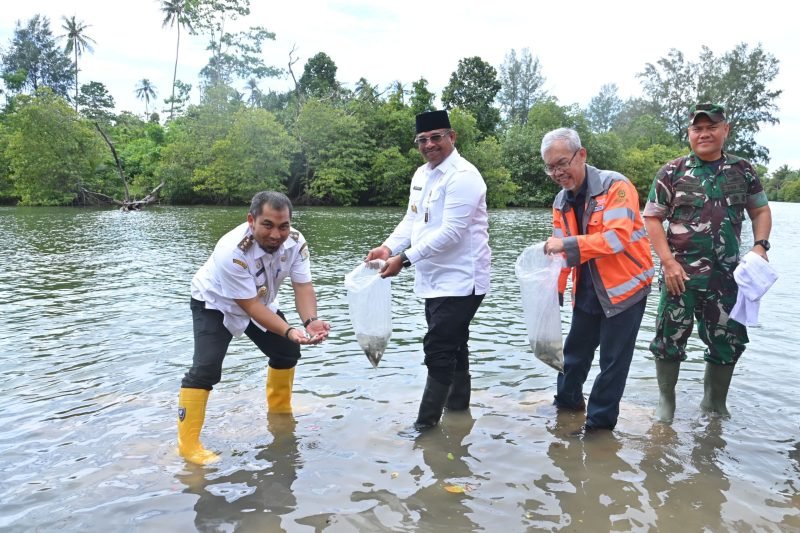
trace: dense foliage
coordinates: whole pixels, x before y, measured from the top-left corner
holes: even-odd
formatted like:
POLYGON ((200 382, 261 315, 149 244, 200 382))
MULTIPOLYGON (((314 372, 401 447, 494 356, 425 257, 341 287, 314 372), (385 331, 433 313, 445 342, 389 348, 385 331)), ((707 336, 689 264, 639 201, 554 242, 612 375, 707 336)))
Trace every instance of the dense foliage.
MULTIPOLYGON (((285 190, 298 203, 336 205, 404 205, 410 177, 423 160, 413 145, 414 114, 435 108, 436 96, 423 78, 408 84, 397 81, 383 89, 362 78, 351 86, 338 79, 335 60, 322 51, 311 57, 296 78, 290 62, 288 73, 264 64, 260 50, 275 35, 260 26, 237 34, 226 33, 224 21, 249 15, 249 0, 162 0, 163 24, 176 30, 175 66, 171 67, 173 86, 160 92, 167 96, 159 103, 157 90, 148 79, 141 79, 134 89, 143 102, 144 115, 115 111, 114 98, 100 81, 87 81, 78 87, 77 60, 92 41, 89 25, 74 18, 65 19, 66 47, 58 46, 47 18, 36 15, 18 28, 3 52, 1 67, 6 102, 0 116, 0 202, 34 205, 83 204, 86 190, 117 198, 125 190, 114 158, 97 131, 101 129, 113 142, 122 166, 122 176, 133 196, 141 197, 163 182, 162 199, 175 204, 241 204, 259 189, 285 190), (209 61, 199 74, 200 102, 189 104, 190 85, 175 78, 181 29, 196 37, 208 39, 209 61), (258 85, 266 78, 289 74, 296 87, 284 93, 262 90, 258 85)), ((718 58, 705 48, 695 63, 675 49, 641 71, 643 97, 623 101, 614 84, 604 85, 586 108, 563 104, 544 90, 544 68, 528 49, 510 51, 498 69, 476 56, 460 60, 439 99, 450 112, 459 151, 483 172, 490 206, 548 206, 558 188, 544 173, 539 148, 543 134, 564 125, 577 129, 588 152, 589 164, 622 172, 633 181, 644 198, 660 165, 687 152, 685 119, 688 107, 696 101, 715 100, 728 106, 732 130, 727 149, 760 164, 768 163, 769 150, 753 140, 761 125, 776 123, 778 91, 770 86, 778 72, 778 61, 759 46, 752 49, 743 43, 718 58)), ((784 167, 763 179, 771 200, 800 201, 800 171, 784 167)))

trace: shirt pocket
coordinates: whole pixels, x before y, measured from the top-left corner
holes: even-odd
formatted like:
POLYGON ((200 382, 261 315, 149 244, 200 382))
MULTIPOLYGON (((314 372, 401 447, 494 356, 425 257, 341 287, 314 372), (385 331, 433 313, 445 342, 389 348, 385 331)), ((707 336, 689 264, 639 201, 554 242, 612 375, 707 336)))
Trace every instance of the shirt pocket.
POLYGON ((744 213, 747 200, 747 185, 743 177, 739 176, 730 178, 720 186, 728 209, 728 216, 733 223, 737 224, 742 222, 744 218, 744 213))
POLYGON ((408 209, 412 214, 417 214, 422 208, 421 204, 422 196, 422 190, 412 190, 410 194, 409 200, 408 209))
POLYGON ((706 196, 704 186, 697 184, 683 182, 676 185, 675 195, 672 203, 673 209, 671 218, 673 221, 690 222, 697 221, 706 202, 706 196))
POLYGON ((444 207, 444 191, 443 187, 436 187, 430 191, 429 195, 425 203, 425 221, 429 222, 435 218, 441 218, 444 207))

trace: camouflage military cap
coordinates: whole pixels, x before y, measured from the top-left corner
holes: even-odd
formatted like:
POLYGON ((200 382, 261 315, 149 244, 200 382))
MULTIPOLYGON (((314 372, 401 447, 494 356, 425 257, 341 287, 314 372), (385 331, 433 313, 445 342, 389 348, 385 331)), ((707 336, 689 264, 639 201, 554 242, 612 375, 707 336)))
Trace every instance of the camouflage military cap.
POLYGON ((720 104, 704 103, 691 106, 689 112, 689 125, 693 124, 698 115, 706 115, 712 122, 716 123, 721 122, 726 120, 724 107, 720 104))

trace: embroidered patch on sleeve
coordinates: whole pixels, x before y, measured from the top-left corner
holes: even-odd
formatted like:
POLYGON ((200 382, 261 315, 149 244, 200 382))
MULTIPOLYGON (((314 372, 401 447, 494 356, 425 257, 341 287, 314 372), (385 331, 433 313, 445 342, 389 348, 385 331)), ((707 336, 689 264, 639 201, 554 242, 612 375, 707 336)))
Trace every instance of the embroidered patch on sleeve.
POLYGON ((247 270, 248 270, 247 264, 243 261, 239 259, 235 258, 233 258, 233 262, 238 265, 242 267, 242 269, 247 270))

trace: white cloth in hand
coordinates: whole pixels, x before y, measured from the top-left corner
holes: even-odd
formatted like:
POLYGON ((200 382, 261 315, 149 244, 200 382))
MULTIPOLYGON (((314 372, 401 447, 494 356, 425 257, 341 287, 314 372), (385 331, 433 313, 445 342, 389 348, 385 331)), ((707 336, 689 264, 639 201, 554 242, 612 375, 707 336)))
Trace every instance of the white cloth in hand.
POLYGON ((744 325, 749 326, 757 325, 760 302, 761 297, 765 294, 778 278, 777 273, 769 263, 759 255, 751 251, 744 255, 734 271, 734 278, 738 286, 737 300, 731 312, 730 317, 744 325))

